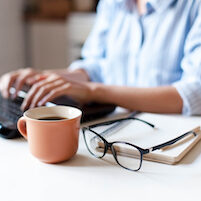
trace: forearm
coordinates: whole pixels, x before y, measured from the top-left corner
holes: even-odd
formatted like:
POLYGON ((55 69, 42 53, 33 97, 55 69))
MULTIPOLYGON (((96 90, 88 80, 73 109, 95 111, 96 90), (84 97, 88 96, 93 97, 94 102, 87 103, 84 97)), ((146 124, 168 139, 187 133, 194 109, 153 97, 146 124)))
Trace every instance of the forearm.
POLYGON ((164 87, 146 88, 125 87, 113 86, 109 86, 98 84, 94 87, 93 99, 96 101, 101 102, 111 103, 133 110, 146 112, 169 113, 181 113, 182 111, 183 102, 179 94, 175 88, 171 86, 164 87))

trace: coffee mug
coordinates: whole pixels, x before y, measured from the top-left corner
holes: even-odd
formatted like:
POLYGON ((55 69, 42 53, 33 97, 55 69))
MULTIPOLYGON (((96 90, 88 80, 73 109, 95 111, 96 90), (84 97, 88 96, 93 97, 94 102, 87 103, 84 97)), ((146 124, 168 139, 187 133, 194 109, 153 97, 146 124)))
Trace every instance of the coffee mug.
POLYGON ((52 107, 40 107, 32 109, 27 110, 23 115, 18 121, 17 125, 20 132, 28 142, 31 153, 37 158, 41 161, 48 163, 56 163, 64 161, 69 159, 77 153, 79 137, 80 121, 82 113, 79 109, 73 107, 67 106, 54 106, 52 107))

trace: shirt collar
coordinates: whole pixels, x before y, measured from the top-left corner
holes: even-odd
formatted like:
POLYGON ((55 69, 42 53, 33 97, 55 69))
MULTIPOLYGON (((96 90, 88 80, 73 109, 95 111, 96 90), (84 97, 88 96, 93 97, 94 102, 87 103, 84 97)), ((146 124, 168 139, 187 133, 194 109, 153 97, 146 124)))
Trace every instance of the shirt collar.
MULTIPOLYGON (((147 3, 147 9, 149 13, 149 10, 156 11, 164 11, 166 9, 176 1, 178 0, 149 0, 147 3)), ((131 2, 134 3, 134 0, 116 0, 117 3, 126 3, 127 5, 131 5, 131 2)))
POLYGON ((147 5, 152 7, 155 11, 160 11, 161 9, 161 11, 166 9, 176 1, 177 0, 149 0, 147 4, 147 5))

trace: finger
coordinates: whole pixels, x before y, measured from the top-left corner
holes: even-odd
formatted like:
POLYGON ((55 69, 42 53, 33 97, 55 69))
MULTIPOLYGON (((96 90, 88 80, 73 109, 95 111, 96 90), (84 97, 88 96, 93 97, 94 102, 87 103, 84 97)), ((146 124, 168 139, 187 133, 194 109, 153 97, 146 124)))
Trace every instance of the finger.
POLYGON ((11 74, 5 75, 5 76, 2 81, 1 80, 3 86, 2 87, 2 94, 4 98, 9 98, 10 94, 10 91, 11 85, 12 87, 18 75, 17 73, 13 73, 11 74))
POLYGON ((53 76, 45 80, 43 80, 33 85, 27 94, 27 95, 21 106, 22 111, 23 110, 27 110, 25 109, 29 108, 30 104, 31 104, 32 100, 37 93, 40 89, 42 87, 53 82, 58 80, 60 78, 56 77, 53 77, 53 76))
POLYGON ((26 84, 31 85, 32 85, 47 78, 49 76, 41 74, 37 74, 37 75, 31 77, 26 80, 26 84))
POLYGON ((57 97, 61 96, 62 95, 66 95, 67 93, 67 91, 71 85, 70 83, 67 83, 63 85, 59 87, 58 87, 53 90, 48 94, 41 100, 40 101, 38 104, 38 106, 46 105, 44 104, 56 98, 57 97))
POLYGON ((34 75, 36 73, 34 72, 30 70, 31 71, 28 71, 24 74, 20 75, 16 80, 15 85, 16 92, 15 90, 14 99, 16 97, 19 91, 25 83, 27 79, 34 75))
POLYGON ((0 86, 0 90, 1 94, 4 98, 8 98, 8 95, 6 91, 5 84, 2 82, 0 86))
POLYGON ((54 82, 50 84, 48 84, 46 85, 41 87, 38 92, 34 97, 30 105, 30 108, 36 107, 39 101, 49 93, 56 88, 57 88, 63 85, 64 84, 64 80, 59 80, 54 82))

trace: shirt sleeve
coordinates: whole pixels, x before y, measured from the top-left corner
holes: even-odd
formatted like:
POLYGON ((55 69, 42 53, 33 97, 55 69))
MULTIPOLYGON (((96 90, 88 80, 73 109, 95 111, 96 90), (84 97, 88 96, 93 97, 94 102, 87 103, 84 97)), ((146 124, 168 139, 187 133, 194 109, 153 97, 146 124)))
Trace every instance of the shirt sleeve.
POLYGON ((201 115, 201 4, 197 12, 197 16, 187 37, 185 44, 184 53, 184 57, 181 63, 181 65, 183 72, 182 76, 180 81, 172 84, 176 88, 183 100, 183 114, 188 115, 201 115))
POLYGON ((80 69, 81 68, 85 70, 88 74, 91 80, 91 81, 98 82, 102 82, 101 71, 101 66, 104 65, 105 59, 106 50, 107 36, 110 26, 112 22, 112 17, 114 13, 114 8, 115 4, 113 0, 101 0, 98 5, 97 10, 97 14, 95 24, 92 31, 89 36, 84 45, 82 51, 82 60, 78 60, 74 62, 69 66, 70 70, 80 69))

